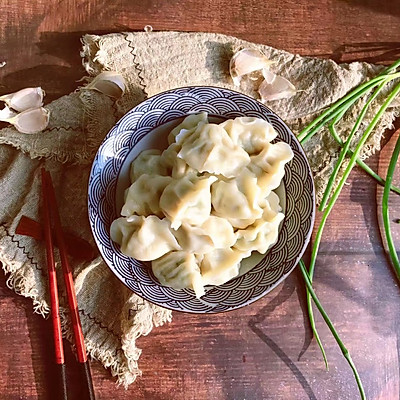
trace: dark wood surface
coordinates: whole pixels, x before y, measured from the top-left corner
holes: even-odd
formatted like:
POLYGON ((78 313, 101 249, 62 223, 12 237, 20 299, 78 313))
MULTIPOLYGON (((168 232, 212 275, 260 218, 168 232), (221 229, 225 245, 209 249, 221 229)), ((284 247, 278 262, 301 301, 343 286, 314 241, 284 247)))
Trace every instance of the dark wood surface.
MULTIPOLYGON (((79 56, 80 36, 85 32, 100 33, 143 29, 148 23, 156 30, 206 31, 225 33, 306 55, 330 57, 338 61, 362 60, 387 63, 400 57, 400 2, 389 0, 296 1, 292 0, 246 1, 233 0, 105 1, 42 0, 38 1, 0 0, 0 61, 7 60, 7 67, 0 69, 0 92, 5 93, 32 85, 43 85, 50 101, 75 89, 77 81, 84 73, 79 56)), ((172 323, 156 329, 148 336, 137 340, 143 351, 139 364, 144 374, 127 391, 116 386, 108 371, 94 361, 92 366, 97 399, 191 400, 214 399, 250 400, 283 399, 353 400, 357 398, 357 390, 350 370, 321 318, 317 314, 317 325, 326 348, 330 364, 329 372, 325 371, 319 350, 311 336, 305 313, 305 289, 298 270, 271 293, 251 306, 221 315, 199 316, 175 313, 172 323)), ((359 171, 354 171, 328 222, 317 265, 315 288, 357 364, 369 400, 399 399, 400 291, 383 251, 379 234, 376 206, 376 185, 359 171)), ((31 302, 14 294, 6 285, 6 279, 0 276, 0 400, 48 399, 50 344, 48 324, 33 312, 31 302)), ((369 164, 375 168, 387 164, 389 156, 387 151, 371 158, 369 164)), ((393 217, 400 217, 400 205, 397 197, 392 203, 393 217)), ((400 224, 395 235, 400 238, 400 224)))

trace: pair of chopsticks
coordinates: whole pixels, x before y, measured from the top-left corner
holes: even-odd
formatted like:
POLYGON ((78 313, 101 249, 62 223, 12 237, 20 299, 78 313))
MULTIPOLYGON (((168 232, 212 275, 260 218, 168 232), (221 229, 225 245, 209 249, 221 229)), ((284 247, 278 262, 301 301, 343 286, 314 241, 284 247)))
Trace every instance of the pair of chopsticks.
POLYGON ((58 290, 54 254, 54 241, 56 240, 59 249, 64 280, 66 288, 69 308, 73 329, 74 338, 78 361, 86 381, 87 390, 85 390, 86 396, 79 400, 94 400, 95 398, 89 363, 87 357, 83 334, 79 314, 78 307, 72 274, 68 260, 67 253, 67 249, 61 223, 54 189, 50 173, 42 167, 41 174, 43 205, 43 220, 49 282, 51 307, 51 312, 55 353, 55 360, 59 370, 58 377, 58 387, 59 393, 58 398, 64 400, 68 400, 66 370, 60 320, 58 290), (52 220, 54 223, 54 233, 52 229, 52 220))

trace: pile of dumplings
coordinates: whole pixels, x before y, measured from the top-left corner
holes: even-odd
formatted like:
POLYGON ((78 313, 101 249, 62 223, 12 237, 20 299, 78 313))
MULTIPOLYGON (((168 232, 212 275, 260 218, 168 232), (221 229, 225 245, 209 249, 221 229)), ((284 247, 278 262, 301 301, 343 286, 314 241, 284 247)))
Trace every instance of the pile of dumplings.
POLYGON ((241 261, 255 251, 264 254, 277 241, 279 226, 284 217, 279 202, 279 198, 273 190, 279 186, 284 174, 284 165, 294 157, 289 145, 283 142, 270 143, 278 134, 267 121, 252 117, 243 117, 227 120, 220 124, 209 123, 206 113, 188 115, 168 136, 169 147, 162 152, 155 150, 144 150, 132 163, 130 172, 131 186, 125 191, 125 202, 121 211, 121 216, 111 224, 111 239, 119 244, 123 253, 138 260, 151 262, 153 272, 162 285, 177 289, 192 288, 199 299, 205 292, 204 285, 221 285, 238 275, 241 261))

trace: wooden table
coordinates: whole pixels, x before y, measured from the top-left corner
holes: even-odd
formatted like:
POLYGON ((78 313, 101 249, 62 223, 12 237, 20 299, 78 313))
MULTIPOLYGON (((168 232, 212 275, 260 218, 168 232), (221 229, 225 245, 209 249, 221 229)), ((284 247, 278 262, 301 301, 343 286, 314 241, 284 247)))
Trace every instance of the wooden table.
MULTIPOLYGON (((50 101, 75 89, 77 80, 84 74, 79 55, 80 37, 84 32, 101 33, 142 29, 148 23, 156 30, 208 31, 224 33, 311 56, 330 57, 337 61, 361 60, 387 63, 400 57, 400 3, 389 0, 296 1, 292 0, 247 1, 233 0, 180 0, 102 1, 42 0, 36 1, 0 0, 0 61, 7 60, 7 67, 0 70, 1 93, 11 92, 23 87, 43 85, 50 101)), ((305 289, 300 273, 296 269, 288 279, 271 293, 251 306, 221 315, 199 316, 175 313, 172 323, 154 330, 150 335, 139 340, 143 353, 139 363, 144 375, 126 391, 115 386, 114 380, 100 364, 93 362, 94 385, 98 399, 190 400, 215 399, 249 400, 284 399, 352 400, 359 398, 351 372, 322 319, 317 314, 317 325, 326 348, 331 370, 325 371, 320 352, 311 336, 305 309, 305 289)), ((378 229, 376 211, 376 185, 359 171, 354 171, 327 225, 318 260, 315 283, 316 290, 352 355, 364 383, 368 399, 387 400, 399 398, 400 290, 383 252, 378 229)), ((51 356, 48 324, 32 313, 32 303, 7 289, 5 277, 1 276, 0 291, 0 400, 47 399, 48 368, 51 356)), ((376 169, 379 157, 374 155, 368 163, 376 169)), ((400 217, 400 206, 398 197, 392 207, 400 217)), ((387 163, 389 154, 382 154, 381 163, 387 163)))

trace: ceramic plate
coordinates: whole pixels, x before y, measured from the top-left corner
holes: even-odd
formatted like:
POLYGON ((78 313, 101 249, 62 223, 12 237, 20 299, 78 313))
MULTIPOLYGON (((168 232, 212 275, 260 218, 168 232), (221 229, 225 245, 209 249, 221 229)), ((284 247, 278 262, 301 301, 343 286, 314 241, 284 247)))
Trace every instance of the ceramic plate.
POLYGON ((90 224, 96 243, 103 258, 114 274, 130 289, 143 298, 161 306, 174 310, 198 313, 213 313, 231 310, 247 305, 264 296, 287 277, 297 264, 306 247, 311 235, 315 212, 314 189, 311 172, 305 155, 295 136, 278 116, 262 104, 247 96, 230 90, 212 87, 188 87, 171 90, 157 95, 146 100, 128 112, 114 127, 108 134, 100 146, 93 163, 89 181, 88 204, 90 224), (143 149, 156 148, 163 149, 167 147, 167 135, 187 114, 208 111, 210 122, 221 122, 226 119, 241 116, 250 116, 265 119, 279 132, 276 141, 284 141, 290 145, 294 153, 294 158, 285 167, 285 175, 281 185, 277 190, 286 217, 281 225, 277 243, 264 255, 255 254, 242 262, 239 276, 220 286, 207 286, 205 295, 198 300, 191 289, 177 290, 161 285, 153 275, 147 263, 140 262, 121 253, 119 246, 110 239, 109 230, 112 221, 118 217, 123 201, 124 190, 129 186, 129 164, 143 149))

